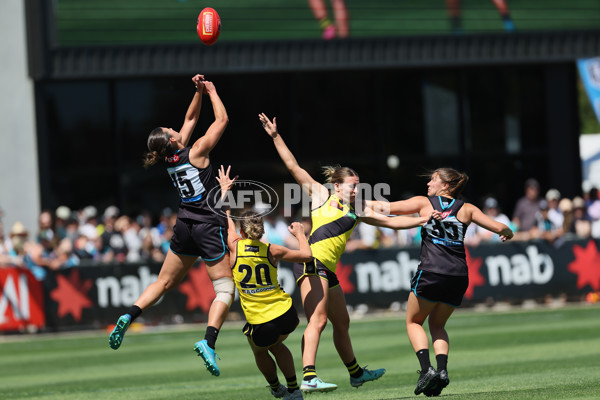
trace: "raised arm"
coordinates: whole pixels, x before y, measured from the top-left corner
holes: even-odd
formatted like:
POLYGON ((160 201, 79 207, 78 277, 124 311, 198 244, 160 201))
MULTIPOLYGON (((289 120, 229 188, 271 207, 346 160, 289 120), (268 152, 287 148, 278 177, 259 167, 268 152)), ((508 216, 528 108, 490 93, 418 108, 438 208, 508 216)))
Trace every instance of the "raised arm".
POLYGON ((202 102, 202 97, 204 89, 204 75, 197 74, 191 79, 196 87, 196 91, 189 107, 186 113, 182 128, 180 130, 183 146, 187 146, 199 118, 202 102))
POLYGON ((295 236, 299 243, 299 249, 295 250, 289 249, 283 246, 271 244, 270 249, 270 253, 274 259, 274 265, 280 260, 291 262, 309 262, 312 258, 312 253, 306 237, 303 225, 297 222, 293 222, 288 228, 289 232, 294 236, 295 236))
POLYGON ((329 196, 329 192, 327 188, 312 178, 307 171, 300 167, 298 163, 281 136, 278 131, 275 117, 272 122, 264 113, 260 113, 259 118, 263 127, 267 133, 272 139, 278 153, 285 165, 299 185, 304 189, 312 199, 314 203, 322 204, 329 196))
MULTIPOLYGON (((229 174, 232 166, 228 166, 227 170, 224 169, 223 165, 221 165, 216 178, 220 184, 221 190, 221 199, 224 200, 230 192, 232 187, 238 176, 230 179, 229 174)), ((228 246, 230 250, 230 255, 233 255, 235 258, 235 252, 236 244, 241 238, 237 232, 233 221, 230 214, 232 212, 227 207, 226 212, 228 224, 228 246)), ((231 263, 235 262, 234 258, 231 263)))
POLYGON ((228 123, 228 116, 224 105, 219 96, 213 83, 208 81, 204 81, 204 93, 208 94, 211 100, 215 117, 215 121, 210 125, 205 134, 194 143, 190 152, 190 157, 194 165, 202 168, 208 166, 208 155, 216 145, 221 137, 228 123))

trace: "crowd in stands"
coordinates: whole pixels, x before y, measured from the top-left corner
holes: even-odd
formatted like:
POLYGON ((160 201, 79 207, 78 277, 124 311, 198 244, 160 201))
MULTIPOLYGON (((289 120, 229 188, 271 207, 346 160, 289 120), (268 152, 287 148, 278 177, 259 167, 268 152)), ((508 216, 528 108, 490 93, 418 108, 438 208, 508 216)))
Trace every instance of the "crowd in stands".
MULTIPOLYGON (((86 266, 100 263, 153 261, 161 263, 167 253, 177 214, 167 207, 156 217, 147 212, 135 216, 123 215, 116 206, 109 206, 101 213, 91 205, 76 211, 62 205, 53 211, 45 210, 40 214, 37 232, 28 232, 23 223, 17 222, 10 228, 2 226, 2 213, 0 209, 0 266, 20 265, 28 267, 38 279, 43 280, 48 270, 56 270, 77 265, 86 266)), ((511 219, 502 212, 502 205, 493 197, 486 198, 479 206, 485 214, 511 227, 515 233, 514 240, 544 240, 558 246, 567 238, 600 238, 600 201, 597 188, 593 187, 586 191, 584 197, 563 198, 558 190, 551 188, 542 197, 539 183, 533 178, 525 182, 525 195, 516 202, 511 219)), ((420 241, 420 228, 396 231, 359 223, 347 244, 346 251, 350 252, 360 249, 392 248, 418 245, 420 241)), ((272 211, 265 215, 265 241, 293 248, 296 242, 286 228, 292 220, 272 211)), ((465 244, 475 246, 487 242, 499 242, 498 236, 471 223, 465 235, 465 244)), ((305 232, 310 233, 310 218, 298 218, 305 226, 305 232)))
POLYGON ((54 212, 47 210, 41 211, 37 232, 30 233, 21 222, 16 222, 6 234, 0 218, 0 265, 23 265, 29 268, 38 279, 42 280, 48 271, 80 265, 93 265, 98 263, 151 261, 162 262, 168 250, 176 215, 171 209, 165 208, 156 222, 149 213, 143 213, 135 217, 121 214, 116 206, 108 206, 100 216, 95 206, 88 206, 79 210, 72 210, 65 206, 60 206, 54 212))

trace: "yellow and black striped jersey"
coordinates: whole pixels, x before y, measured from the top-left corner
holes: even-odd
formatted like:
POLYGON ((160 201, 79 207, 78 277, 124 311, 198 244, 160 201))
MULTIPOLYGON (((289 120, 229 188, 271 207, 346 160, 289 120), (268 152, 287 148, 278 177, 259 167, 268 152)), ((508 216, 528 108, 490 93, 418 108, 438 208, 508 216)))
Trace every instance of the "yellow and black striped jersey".
POLYGON ((345 249, 347 241, 356 225, 358 221, 358 216, 356 215, 352 206, 344 203, 335 195, 331 195, 323 205, 311 211, 311 215, 312 227, 309 242, 313 257, 317 259, 331 271, 335 273, 338 262, 345 249))
POLYGON ((277 266, 272 264, 268 257, 269 245, 258 240, 242 239, 237 242, 236 255, 236 261, 233 267, 233 277, 240 296, 241 305, 248 323, 255 325, 270 321, 284 314, 292 305, 292 298, 278 285, 277 266))

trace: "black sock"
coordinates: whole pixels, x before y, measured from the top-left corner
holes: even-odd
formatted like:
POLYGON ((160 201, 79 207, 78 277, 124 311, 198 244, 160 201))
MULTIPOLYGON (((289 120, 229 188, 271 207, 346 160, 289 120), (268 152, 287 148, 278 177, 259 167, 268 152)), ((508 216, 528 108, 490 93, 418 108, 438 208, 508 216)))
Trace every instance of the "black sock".
POLYGON ((273 381, 268 381, 269 384, 271 389, 273 390, 277 390, 279 388, 280 384, 280 382, 278 378, 277 378, 273 381))
POLYGON ((212 326, 208 326, 206 330, 205 336, 204 338, 207 342, 207 344, 210 348, 214 350, 219 330, 212 326))
POLYGON ((447 367, 448 355, 444 354, 438 354, 440 355, 436 355, 437 367, 437 369, 438 371, 443 370, 447 370, 447 367))
POLYGON ((304 381, 308 381, 316 377, 317 377, 315 365, 309 365, 304 367, 303 368, 303 379, 304 381))
POLYGON ((427 372, 431 366, 429 355, 429 350, 427 349, 423 349, 416 352, 416 357, 417 355, 421 368, 421 373, 423 374, 427 373, 427 372))
POLYGON ((294 391, 299 389, 299 387, 297 381, 296 375, 295 375, 291 377, 286 377, 286 381, 288 389, 289 394, 290 393, 294 391))
POLYGON ((349 373, 351 377, 356 378, 362 376, 363 372, 362 368, 359 366, 355 358, 350 362, 345 364, 349 373))
POLYGON ((131 317, 131 322, 132 322, 141 315, 142 311, 142 310, 139 306, 135 305, 132 305, 127 312, 131 317))

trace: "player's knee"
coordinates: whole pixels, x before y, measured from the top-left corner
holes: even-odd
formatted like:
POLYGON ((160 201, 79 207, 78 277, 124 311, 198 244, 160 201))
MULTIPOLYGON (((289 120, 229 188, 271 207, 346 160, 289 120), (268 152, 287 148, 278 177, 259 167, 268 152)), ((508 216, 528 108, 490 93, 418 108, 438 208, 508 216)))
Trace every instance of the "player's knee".
POLYGON ((327 324, 327 318, 326 313, 324 316, 320 315, 313 314, 310 319, 308 323, 309 327, 311 327, 321 332, 324 330, 327 324))
POLYGON ((212 282, 215 292, 216 296, 214 301, 220 301, 226 304, 229 308, 232 303, 234 298, 234 294, 235 286, 232 277, 222 277, 224 278, 217 279, 212 282))

